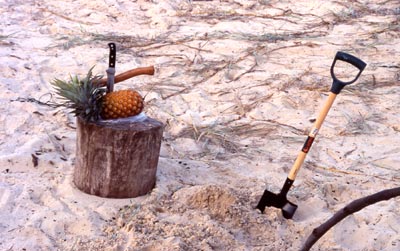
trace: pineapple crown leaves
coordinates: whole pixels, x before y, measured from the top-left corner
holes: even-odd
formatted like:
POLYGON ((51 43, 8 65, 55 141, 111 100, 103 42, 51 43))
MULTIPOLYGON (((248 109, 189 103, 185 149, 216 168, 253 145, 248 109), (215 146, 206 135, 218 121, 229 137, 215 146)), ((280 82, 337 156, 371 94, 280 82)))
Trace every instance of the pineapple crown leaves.
POLYGON ((51 83, 55 90, 55 92, 63 102, 58 104, 58 106, 62 106, 72 110, 71 112, 87 121, 91 120, 95 121, 99 119, 101 111, 101 100, 107 90, 96 85, 102 77, 101 75, 93 75, 93 66, 87 74, 85 78, 81 79, 77 76, 70 76, 70 81, 65 81, 58 79, 54 79, 51 83))

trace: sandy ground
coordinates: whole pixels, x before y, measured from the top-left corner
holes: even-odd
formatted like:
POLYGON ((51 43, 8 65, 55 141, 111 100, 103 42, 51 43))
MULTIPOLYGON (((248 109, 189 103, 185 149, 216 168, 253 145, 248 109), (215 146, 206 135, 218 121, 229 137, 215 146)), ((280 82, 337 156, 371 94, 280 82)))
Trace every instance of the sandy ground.
MULTIPOLYGON (((0 250, 147 250, 298 250, 312 230, 341 208, 355 199, 399 185, 400 118, 399 114, 400 74, 400 6, 398 1, 298 1, 252 0, 197 1, 169 0, 162 1, 128 0, 64 1, 0 0, 0 110, 0 250), (75 118, 66 111, 47 106, 53 91, 49 83, 54 78, 68 78, 69 74, 85 74, 91 66, 96 65, 95 72, 105 74, 108 58, 107 42, 117 42, 117 73, 136 67, 154 65, 157 70, 155 76, 142 76, 120 83, 116 88, 135 88, 146 96, 146 114, 166 124, 155 188, 148 195, 132 199, 106 199, 84 194, 75 188, 72 182, 75 153, 75 118), (331 86, 330 66, 335 54, 339 50, 353 54, 369 64, 357 83, 345 88, 338 97, 288 196, 299 208, 292 220, 285 220, 278 209, 267 208, 264 214, 254 209, 264 189, 279 191, 331 86)), ((332 229, 315 245, 313 250, 400 250, 400 198, 395 198, 369 207, 347 218, 332 229)))

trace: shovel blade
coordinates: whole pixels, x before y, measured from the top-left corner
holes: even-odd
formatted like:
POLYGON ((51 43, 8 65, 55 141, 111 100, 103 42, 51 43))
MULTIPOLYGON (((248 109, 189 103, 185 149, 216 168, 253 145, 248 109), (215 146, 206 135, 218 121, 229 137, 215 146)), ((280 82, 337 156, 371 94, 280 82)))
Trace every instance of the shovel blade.
POLYGON ((294 214, 297 209, 298 206, 295 204, 288 201, 287 201, 283 207, 282 208, 282 213, 284 217, 284 218, 289 219, 291 219, 292 218, 294 214))
POLYGON ((288 202, 286 198, 286 195, 280 194, 275 194, 267 190, 265 190, 256 208, 260 210, 262 212, 264 212, 265 208, 266 207, 270 207, 283 208, 284 205, 288 202))
POLYGON ((260 211, 264 213, 265 207, 273 207, 280 208, 282 212, 283 217, 287 219, 291 219, 296 211, 298 207, 297 205, 287 200, 286 196, 287 195, 282 193, 278 194, 275 194, 267 190, 265 190, 256 208, 260 210, 260 211))

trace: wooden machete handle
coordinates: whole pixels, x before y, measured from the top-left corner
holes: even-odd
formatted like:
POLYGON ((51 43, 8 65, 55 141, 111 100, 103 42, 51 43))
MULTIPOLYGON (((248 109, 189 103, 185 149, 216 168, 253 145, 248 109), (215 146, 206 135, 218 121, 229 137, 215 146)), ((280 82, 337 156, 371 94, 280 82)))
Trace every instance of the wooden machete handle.
MULTIPOLYGON (((150 66, 146 67, 143 67, 132 69, 117 75, 115 77, 114 83, 116 83, 121 82, 133 77, 140 75, 154 75, 154 70, 155 72, 154 66, 150 66)), ((101 86, 106 86, 107 80, 107 78, 103 78, 98 82, 98 86, 103 87, 101 86)))

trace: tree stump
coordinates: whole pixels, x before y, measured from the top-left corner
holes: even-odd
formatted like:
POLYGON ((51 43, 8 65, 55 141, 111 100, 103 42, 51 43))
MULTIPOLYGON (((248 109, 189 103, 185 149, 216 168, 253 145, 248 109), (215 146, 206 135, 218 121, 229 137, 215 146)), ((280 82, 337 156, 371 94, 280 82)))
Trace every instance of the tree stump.
POLYGON ((132 198, 146 194, 154 188, 156 180, 156 174, 164 125, 160 122, 141 114, 134 119, 122 119, 114 121, 85 122, 82 118, 77 118, 77 138, 76 159, 74 175, 74 183, 78 188, 86 193, 102 197, 113 198, 132 198))

